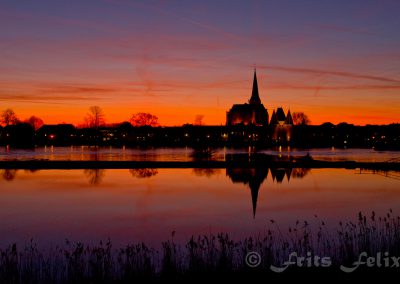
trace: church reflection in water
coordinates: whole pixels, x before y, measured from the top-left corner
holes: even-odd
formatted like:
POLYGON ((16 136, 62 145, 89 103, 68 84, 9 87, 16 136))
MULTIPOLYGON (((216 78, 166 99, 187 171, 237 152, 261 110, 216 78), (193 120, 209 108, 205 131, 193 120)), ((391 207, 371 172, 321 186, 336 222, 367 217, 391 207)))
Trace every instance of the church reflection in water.
POLYGON ((253 211, 253 218, 255 218, 256 214, 258 195, 261 185, 267 178, 269 171, 271 175, 273 182, 282 183, 286 176, 287 181, 289 182, 291 178, 302 178, 307 175, 310 170, 309 168, 283 168, 269 167, 265 166, 263 167, 259 166, 261 167, 247 168, 227 167, 226 171, 226 175, 230 178, 233 183, 241 183, 246 185, 250 188, 251 194, 252 203, 253 211))
MULTIPOLYGON (((259 191, 262 184, 267 178, 269 173, 274 183, 282 183, 285 179, 289 182, 292 178, 303 178, 311 169, 291 168, 280 168, 274 167, 274 163, 270 161, 262 161, 254 166, 255 167, 244 166, 244 160, 237 162, 235 158, 235 163, 229 164, 226 168, 226 176, 228 176, 233 183, 241 183, 246 185, 250 188, 253 211, 253 216, 255 219, 259 191), (242 168, 238 166, 242 164, 242 168)), ((102 183, 107 170, 103 169, 86 169, 82 171, 90 184, 96 186, 102 183)), ((150 178, 156 176, 158 173, 158 169, 141 168, 143 169, 129 169, 129 173, 135 178, 150 178)), ((225 169, 194 168, 192 173, 197 176, 210 177, 220 173, 225 169)), ((19 170, 15 169, 0 169, 0 179, 10 182, 14 181, 19 170)), ((25 172, 36 173, 38 170, 20 170, 25 172)))

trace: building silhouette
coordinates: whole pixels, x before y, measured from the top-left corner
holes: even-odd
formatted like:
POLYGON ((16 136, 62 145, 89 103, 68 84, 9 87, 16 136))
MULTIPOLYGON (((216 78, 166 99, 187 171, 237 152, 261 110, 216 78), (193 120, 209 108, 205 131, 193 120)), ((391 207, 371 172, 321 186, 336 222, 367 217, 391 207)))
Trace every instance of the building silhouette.
POLYGON ((269 116, 267 110, 262 103, 259 95, 257 78, 255 69, 254 74, 252 93, 251 97, 248 103, 242 104, 237 104, 233 105, 231 109, 227 113, 227 118, 226 123, 228 126, 235 125, 249 125, 264 126, 268 125, 269 116))
POLYGON ((282 142, 285 143, 290 143, 291 139, 292 139, 293 125, 293 121, 290 110, 288 112, 286 116, 285 114, 282 107, 278 107, 276 111, 274 110, 272 114, 270 123, 271 135, 272 141, 279 144, 282 142))
POLYGON ((227 113, 226 125, 229 126, 241 125, 264 126, 268 126, 270 137, 273 143, 283 144, 291 142, 293 122, 290 109, 286 115, 282 107, 280 107, 273 111, 270 122, 268 111, 262 103, 259 94, 257 77, 255 69, 254 74, 252 92, 251 98, 248 103, 242 104, 234 104, 230 110, 227 113))

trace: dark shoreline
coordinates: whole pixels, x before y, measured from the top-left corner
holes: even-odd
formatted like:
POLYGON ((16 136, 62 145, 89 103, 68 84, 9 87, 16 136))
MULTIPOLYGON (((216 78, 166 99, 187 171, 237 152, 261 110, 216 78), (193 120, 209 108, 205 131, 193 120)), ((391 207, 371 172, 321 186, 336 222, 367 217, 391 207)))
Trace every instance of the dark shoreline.
POLYGON ((241 160, 240 162, 236 161, 216 161, 210 160, 188 161, 77 161, 61 160, 57 161, 43 160, 4 160, 0 162, 0 169, 124 169, 147 168, 225 168, 229 167, 236 168, 255 168, 260 167, 283 168, 336 168, 353 169, 390 170, 400 170, 400 162, 367 162, 345 161, 331 161, 305 160, 283 161, 249 161, 241 160))

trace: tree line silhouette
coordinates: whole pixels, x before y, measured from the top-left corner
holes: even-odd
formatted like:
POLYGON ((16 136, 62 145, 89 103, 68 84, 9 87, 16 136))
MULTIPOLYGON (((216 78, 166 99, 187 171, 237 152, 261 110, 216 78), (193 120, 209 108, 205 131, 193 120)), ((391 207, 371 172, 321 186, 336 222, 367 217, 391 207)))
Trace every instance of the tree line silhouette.
POLYGON ((310 121, 307 115, 301 112, 293 113, 293 124, 290 137, 276 137, 276 131, 279 126, 234 125, 228 126, 208 126, 203 124, 204 115, 196 115, 193 124, 187 124, 177 127, 164 127, 160 125, 157 116, 144 112, 133 114, 128 121, 111 124, 106 123, 104 111, 98 106, 92 106, 84 118, 84 123, 77 127, 71 124, 62 123, 53 125, 45 124, 42 119, 34 115, 21 121, 12 109, 5 109, 0 115, 0 140, 0 145, 6 145, 25 148, 48 145, 53 146, 88 145, 100 146, 104 145, 142 147, 190 147, 201 149, 208 147, 243 147, 252 146, 263 148, 278 146, 288 146, 302 148, 336 147, 341 148, 373 148, 377 150, 400 150, 400 124, 356 126, 352 124, 342 123, 335 125, 331 123, 325 123, 321 125, 309 125, 310 121))
MULTIPOLYGON (((0 124, 4 126, 15 125, 25 123, 29 124, 33 127, 35 131, 44 125, 44 121, 40 118, 34 115, 24 120, 20 120, 16 114, 13 109, 8 108, 1 112, 0 117, 0 124)), ((106 125, 105 115, 103 109, 98 106, 91 106, 83 121, 82 127, 91 128, 98 128, 106 125)), ((143 112, 138 112, 130 117, 129 121, 132 125, 137 127, 144 126, 149 126, 154 127, 159 126, 158 117, 152 114, 143 112)))

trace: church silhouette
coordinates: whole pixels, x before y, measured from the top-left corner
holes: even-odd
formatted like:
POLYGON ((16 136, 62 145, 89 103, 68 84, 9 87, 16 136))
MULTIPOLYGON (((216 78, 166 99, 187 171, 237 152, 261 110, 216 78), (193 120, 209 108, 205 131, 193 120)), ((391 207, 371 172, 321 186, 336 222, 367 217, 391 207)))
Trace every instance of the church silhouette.
POLYGON ((252 93, 248 103, 240 104, 234 104, 231 109, 227 112, 226 119, 226 126, 246 126, 267 127, 270 134, 271 139, 276 142, 290 142, 292 134, 293 121, 290 109, 286 114, 281 106, 272 112, 270 121, 268 111, 261 101, 259 92, 256 69, 254 72, 252 93))

